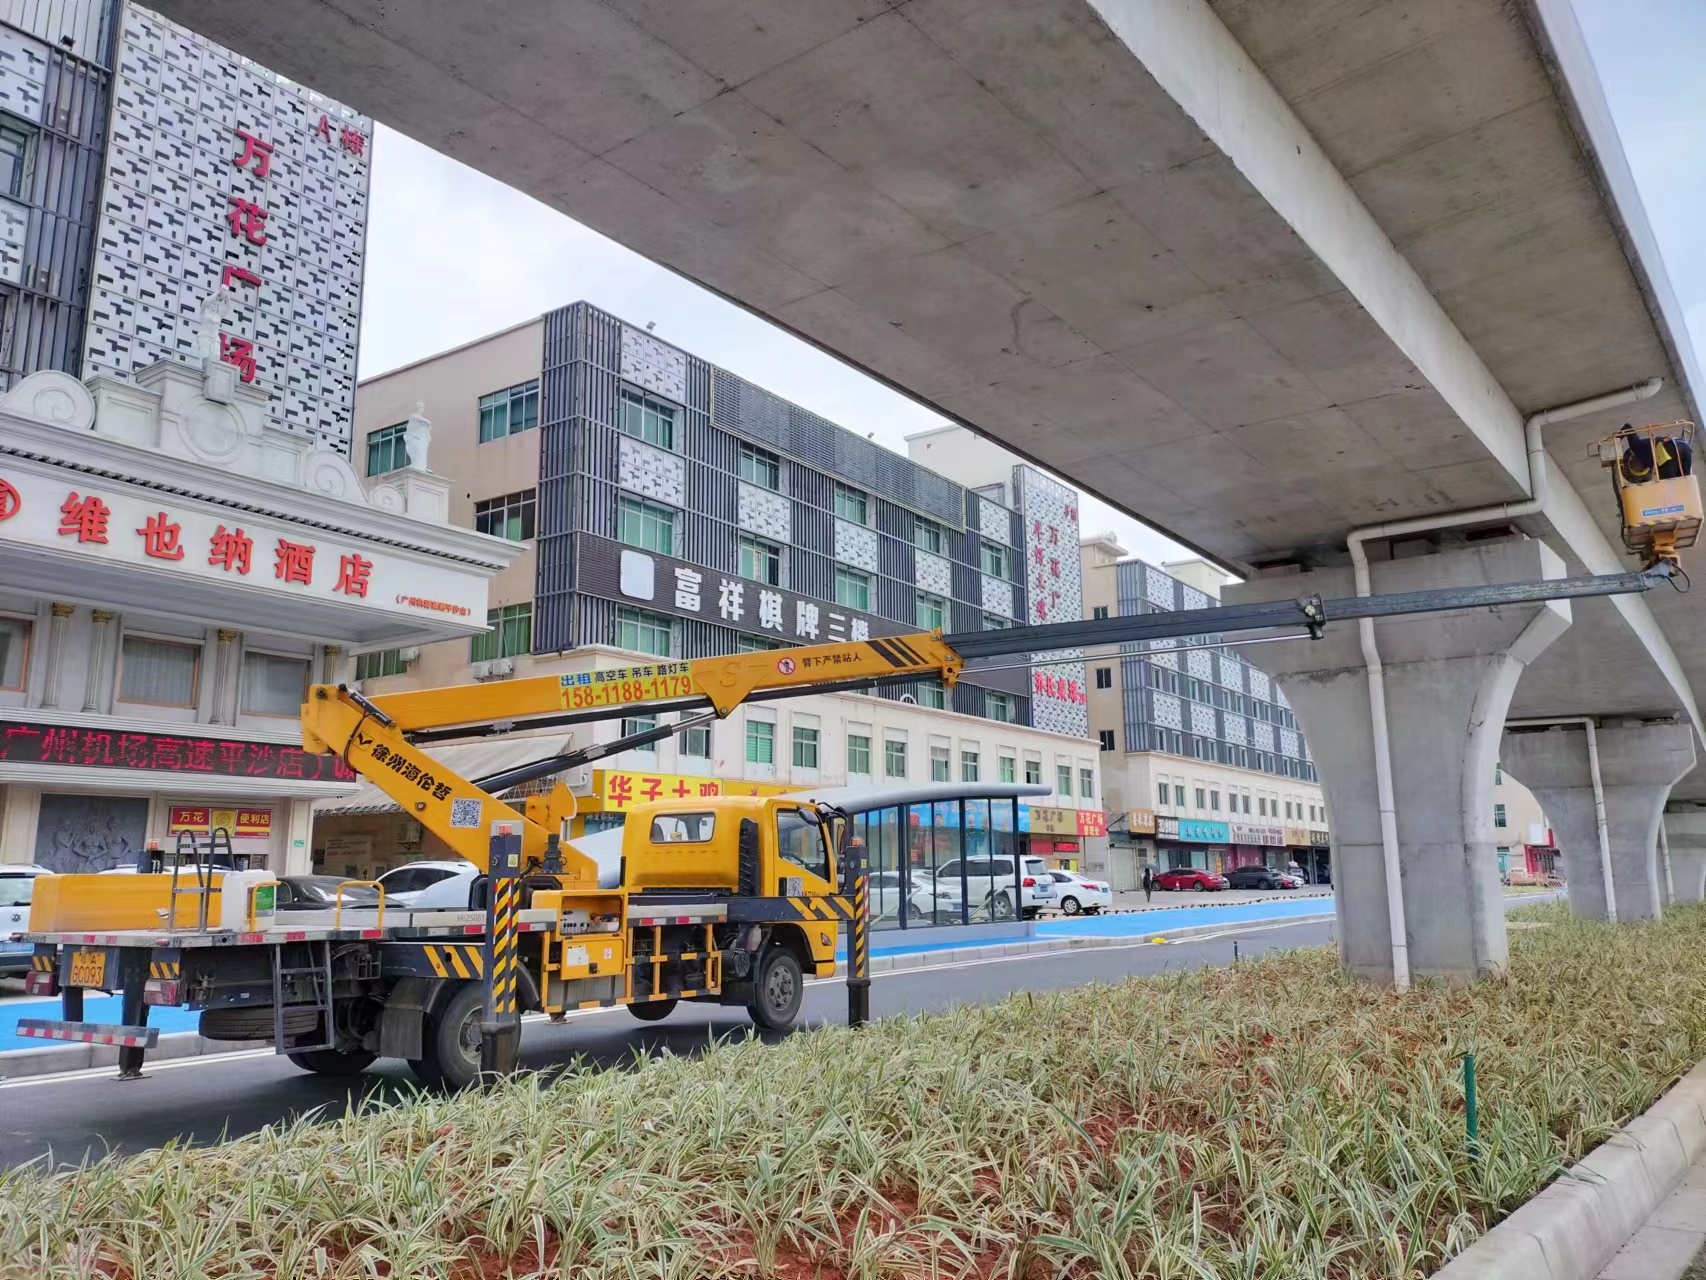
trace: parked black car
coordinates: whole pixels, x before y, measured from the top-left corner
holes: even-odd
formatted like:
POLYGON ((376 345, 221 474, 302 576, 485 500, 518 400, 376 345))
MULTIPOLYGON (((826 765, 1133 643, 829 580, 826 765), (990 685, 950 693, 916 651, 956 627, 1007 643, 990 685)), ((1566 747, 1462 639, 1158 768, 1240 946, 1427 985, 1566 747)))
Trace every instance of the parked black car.
MULTIPOLYGON (((286 875, 279 877, 275 896, 277 909, 281 911, 306 910, 333 910, 338 904, 338 887, 342 882, 339 877, 323 875, 286 875)), ((345 908, 372 908, 378 904, 378 892, 372 888, 358 885, 351 885, 343 891, 342 904, 345 908)))
POLYGON ((1253 865, 1237 868, 1226 873, 1231 889, 1288 889, 1301 887, 1302 882, 1296 877, 1274 868, 1253 865))

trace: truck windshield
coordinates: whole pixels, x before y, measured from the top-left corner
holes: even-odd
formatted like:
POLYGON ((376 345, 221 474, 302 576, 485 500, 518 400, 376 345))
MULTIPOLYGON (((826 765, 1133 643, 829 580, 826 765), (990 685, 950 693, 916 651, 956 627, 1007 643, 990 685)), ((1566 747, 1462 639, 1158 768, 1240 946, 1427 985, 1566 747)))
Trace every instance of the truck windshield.
POLYGON ((829 880, 828 861, 820 828, 805 821, 797 810, 778 810, 777 826, 779 855, 784 859, 823 880, 829 880))

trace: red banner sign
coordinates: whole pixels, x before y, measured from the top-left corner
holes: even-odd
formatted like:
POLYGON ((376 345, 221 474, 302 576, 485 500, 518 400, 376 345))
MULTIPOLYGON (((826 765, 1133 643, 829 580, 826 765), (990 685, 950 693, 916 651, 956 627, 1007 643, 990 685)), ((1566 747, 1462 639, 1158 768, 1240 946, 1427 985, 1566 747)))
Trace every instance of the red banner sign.
POLYGON ((195 736, 125 732, 0 720, 0 762, 141 770, 219 776, 237 776, 273 780, 354 782, 357 775, 337 756, 305 753, 300 747, 195 736))

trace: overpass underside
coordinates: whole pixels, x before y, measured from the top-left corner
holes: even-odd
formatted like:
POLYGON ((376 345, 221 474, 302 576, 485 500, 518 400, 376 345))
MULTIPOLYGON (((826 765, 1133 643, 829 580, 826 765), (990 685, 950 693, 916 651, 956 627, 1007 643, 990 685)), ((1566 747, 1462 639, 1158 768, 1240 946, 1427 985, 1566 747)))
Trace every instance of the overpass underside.
MULTIPOLYGON (((531 195, 766 317, 1240 570, 1344 576, 1346 534, 1358 526, 1524 500, 1531 488, 1522 424, 1529 413, 1661 377, 1665 388, 1638 410, 1646 419, 1691 416, 1688 391, 1563 77, 1571 72, 1539 10, 1498 0, 1213 0, 414 0, 160 0, 163 12, 531 195)), ((1414 623, 1378 636, 1397 653, 1389 718, 1409 934, 1417 972, 1472 977, 1504 963, 1489 802, 1505 717, 1583 716, 1640 723, 1697 721, 1691 683, 1706 663, 1692 597, 1670 596, 1414 623)), ((1370 790, 1366 655, 1344 639, 1297 653, 1261 648, 1309 730, 1333 810, 1345 956, 1360 973, 1391 974, 1391 898, 1380 862, 1386 806, 1370 790)), ((1507 540, 1470 546, 1459 529, 1373 545, 1375 581, 1446 584, 1529 570, 1601 573, 1624 565, 1610 492, 1585 446, 1624 420, 1605 412, 1549 429, 1545 508, 1519 520, 1481 520, 1507 540)), ((1625 822, 1629 875, 1657 882, 1646 822, 1625 822)), ((1285 594, 1298 580, 1262 576, 1247 591, 1285 594)), ((1569 854, 1571 869, 1606 866, 1598 848, 1569 854)), ((1679 764, 1674 750, 1653 748, 1652 778, 1679 764)))

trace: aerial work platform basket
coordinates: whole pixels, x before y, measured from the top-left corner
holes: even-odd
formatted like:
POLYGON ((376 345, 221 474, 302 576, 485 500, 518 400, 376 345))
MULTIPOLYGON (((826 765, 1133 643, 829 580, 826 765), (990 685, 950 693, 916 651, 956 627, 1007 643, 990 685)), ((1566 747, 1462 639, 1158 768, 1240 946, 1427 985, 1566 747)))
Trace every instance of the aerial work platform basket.
POLYGON ((1619 504, 1623 543, 1641 556, 1643 569, 1665 562, 1680 569, 1679 552, 1695 545, 1702 525, 1702 502, 1698 479, 1693 471, 1695 424, 1682 419, 1639 426, 1627 425, 1589 449, 1611 473, 1619 504))

